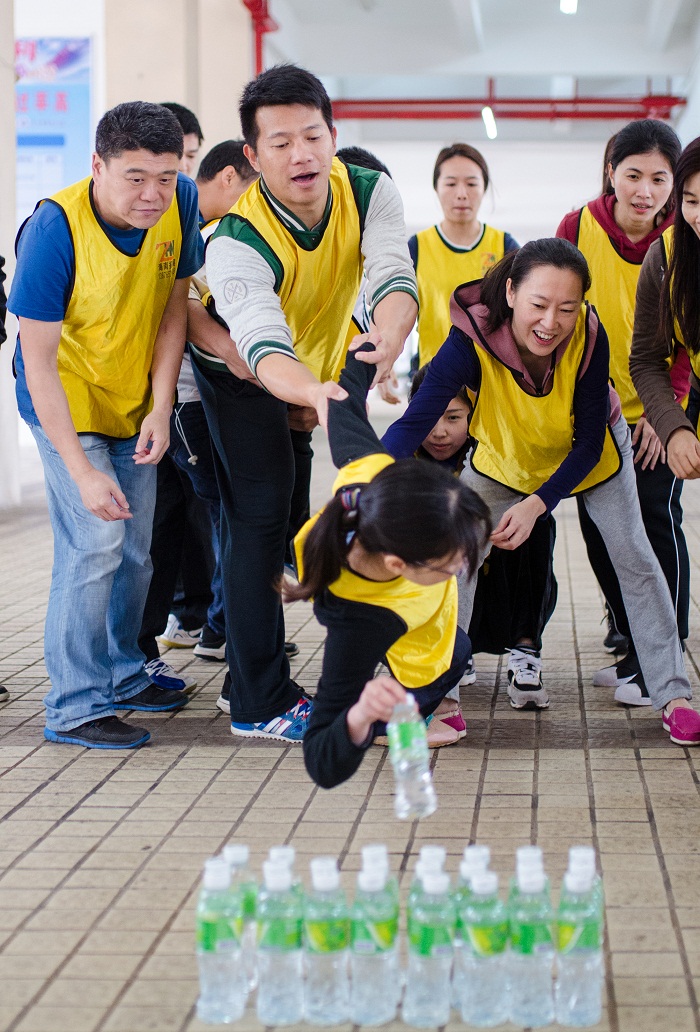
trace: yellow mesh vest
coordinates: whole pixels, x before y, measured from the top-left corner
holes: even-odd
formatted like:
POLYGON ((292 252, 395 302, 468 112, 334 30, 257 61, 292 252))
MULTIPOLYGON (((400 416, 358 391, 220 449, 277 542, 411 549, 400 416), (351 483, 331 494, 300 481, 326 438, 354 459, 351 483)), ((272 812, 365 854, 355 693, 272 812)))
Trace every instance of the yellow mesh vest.
POLYGON ((435 226, 420 232, 416 235, 418 246, 417 275, 419 305, 418 327, 419 343, 419 362, 421 367, 433 358, 449 334, 451 326, 450 311, 450 296, 459 285, 483 278, 486 272, 504 256, 504 233, 485 224, 481 240, 471 251, 456 250, 446 243, 435 226))
MULTIPOLYGON (((452 658, 457 627, 457 587, 455 578, 430 586, 418 585, 403 577, 384 582, 370 581, 343 567, 339 578, 327 588, 337 597, 387 609, 397 614, 407 624, 407 631, 387 651, 387 660, 395 677, 406 688, 417 688, 428 684, 448 671, 452 658)), ((344 485, 368 483, 381 470, 392 463, 393 459, 385 453, 377 453, 348 464, 340 470, 333 487, 334 494, 344 485)), ((303 576, 303 548, 305 540, 320 514, 319 512, 301 528, 294 541, 299 573, 303 576)))
MULTIPOLYGON (((669 268, 674 236, 674 226, 669 226, 663 233, 661 237, 662 246, 664 250, 665 265, 667 270, 669 268)), ((692 369, 696 377, 700 379, 700 354, 692 354, 687 351, 689 361, 692 369)), ((674 331, 675 341, 680 345, 685 347, 684 338, 677 320, 674 319, 674 331)), ((684 410, 688 408, 689 395, 686 395, 679 403, 684 410)), ((667 360, 669 367, 673 365, 674 360, 674 356, 669 356, 667 360)))
POLYGON ((641 266, 627 261, 619 255, 606 233, 586 206, 581 215, 577 245, 587 259, 591 271, 592 285, 587 295, 588 299, 596 308, 609 339, 610 351, 610 375, 621 402, 622 412, 627 422, 634 425, 643 414, 643 407, 634 387, 629 371, 629 357, 632 341, 636 292, 641 266))
MULTIPOLYGON (((542 396, 531 396, 522 389, 513 373, 475 340, 475 349, 481 368, 481 379, 469 432, 476 442, 471 461, 475 470, 519 493, 530 495, 541 487, 555 472, 570 452, 573 444, 573 400, 577 374, 585 353, 588 331, 587 307, 584 303, 571 340, 554 372, 551 392, 542 396), (515 418, 507 418, 507 413, 516 413, 515 418)), ((601 459, 588 476, 576 487, 574 494, 604 482, 620 472, 621 462, 615 441, 608 426, 601 459)))
POLYGON ((49 201, 59 205, 67 218, 75 251, 75 282, 64 319, 58 353, 58 369, 76 431, 97 433, 118 438, 134 437, 151 405, 150 375, 154 344, 164 310, 174 284, 182 242, 181 224, 176 196, 157 224, 147 231, 138 254, 132 257, 121 252, 109 239, 97 219, 91 203, 90 177, 55 194, 49 201))
POLYGON ((361 282, 363 259, 360 248, 361 232, 359 215, 346 167, 334 157, 330 178, 332 209, 321 242, 312 250, 305 250, 279 220, 267 202, 258 181, 241 197, 232 211, 248 221, 274 252, 283 269, 283 279, 277 291, 291 334, 296 355, 320 381, 337 380, 344 366, 348 342, 355 334, 347 334, 361 282))

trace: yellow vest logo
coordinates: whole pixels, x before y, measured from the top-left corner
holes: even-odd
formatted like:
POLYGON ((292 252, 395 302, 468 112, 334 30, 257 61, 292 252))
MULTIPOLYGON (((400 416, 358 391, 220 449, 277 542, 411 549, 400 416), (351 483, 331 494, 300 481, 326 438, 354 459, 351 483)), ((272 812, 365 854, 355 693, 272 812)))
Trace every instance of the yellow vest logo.
POLYGON ((482 255, 482 271, 485 273, 490 268, 496 264, 497 260, 497 256, 492 252, 487 252, 482 255))
POLYGON ((158 277, 161 279, 169 277, 176 265, 175 250, 175 242, 172 238, 171 240, 163 241, 156 245, 156 250, 158 254, 158 277))

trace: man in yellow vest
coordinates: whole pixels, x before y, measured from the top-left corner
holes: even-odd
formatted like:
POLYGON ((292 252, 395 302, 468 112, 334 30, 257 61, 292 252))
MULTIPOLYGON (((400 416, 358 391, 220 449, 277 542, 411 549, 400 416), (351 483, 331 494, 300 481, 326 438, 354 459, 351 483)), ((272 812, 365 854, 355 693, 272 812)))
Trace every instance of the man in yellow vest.
POLYGON ((132 102, 108 110, 98 124, 91 176, 39 203, 18 236, 18 261, 9 306, 19 318, 20 331, 15 358, 19 412, 30 426, 44 466, 47 500, 54 537, 54 564, 45 631, 45 662, 52 685, 45 699, 47 740, 98 748, 132 748, 148 741, 149 732, 117 719, 116 710, 165 711, 178 709, 188 701, 182 692, 161 689, 149 680, 137 639, 151 572, 149 554, 158 462, 169 445, 169 421, 184 345, 189 277, 202 263, 202 246, 197 224, 197 195, 194 183, 177 172, 184 138, 175 116, 160 105, 132 102))
POLYGON ((284 621, 277 583, 282 575, 295 463, 289 428, 308 431, 325 418, 328 400, 346 396, 335 382, 344 366, 348 328, 365 266, 371 315, 371 331, 355 339, 356 346, 369 339, 377 349, 361 357, 376 366, 376 382, 386 378, 413 325, 417 310, 415 276, 407 250, 402 204, 393 182, 382 173, 345 165, 334 157, 336 136, 330 100, 319 79, 303 69, 288 65, 269 69, 245 87, 239 110, 248 159, 261 176, 223 219, 207 245, 206 277, 218 311, 248 369, 244 374, 231 372, 232 342, 214 352, 189 329, 193 364, 215 447, 222 502, 221 541, 229 670, 220 701, 230 708, 233 735, 301 742, 308 722, 309 701, 291 678, 284 647, 284 621))

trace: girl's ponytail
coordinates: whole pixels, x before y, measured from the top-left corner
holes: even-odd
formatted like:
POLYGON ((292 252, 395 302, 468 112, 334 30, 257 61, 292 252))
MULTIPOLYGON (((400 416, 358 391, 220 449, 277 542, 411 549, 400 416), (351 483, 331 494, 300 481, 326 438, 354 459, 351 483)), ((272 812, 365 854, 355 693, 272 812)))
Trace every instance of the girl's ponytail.
POLYGON ((352 541, 352 536, 358 525, 358 503, 359 489, 343 489, 331 499, 320 514, 304 542, 302 557, 303 576, 298 585, 283 584, 283 597, 286 602, 308 599, 319 594, 339 577, 352 541))

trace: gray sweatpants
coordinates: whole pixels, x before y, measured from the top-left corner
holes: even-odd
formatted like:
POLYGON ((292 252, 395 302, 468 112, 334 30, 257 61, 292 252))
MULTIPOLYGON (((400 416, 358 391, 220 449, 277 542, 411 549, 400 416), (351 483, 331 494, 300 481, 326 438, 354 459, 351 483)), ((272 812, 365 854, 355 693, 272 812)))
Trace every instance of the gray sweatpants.
MULTIPOLYGON (((659 710, 675 698, 690 699, 692 694, 684 663, 672 601, 666 580, 645 532, 638 499, 630 431, 622 416, 613 430, 623 461, 621 470, 612 480, 588 490, 582 495, 586 509, 601 533, 618 578, 637 654, 654 709, 659 710)), ((489 507, 493 524, 497 525, 506 510, 524 497, 473 470, 468 458, 461 476, 462 481, 475 491, 489 507)), ((468 632, 476 586, 476 576, 461 579, 459 585, 459 625, 468 632)), ((490 550, 488 543, 480 558, 479 566, 490 550)))

